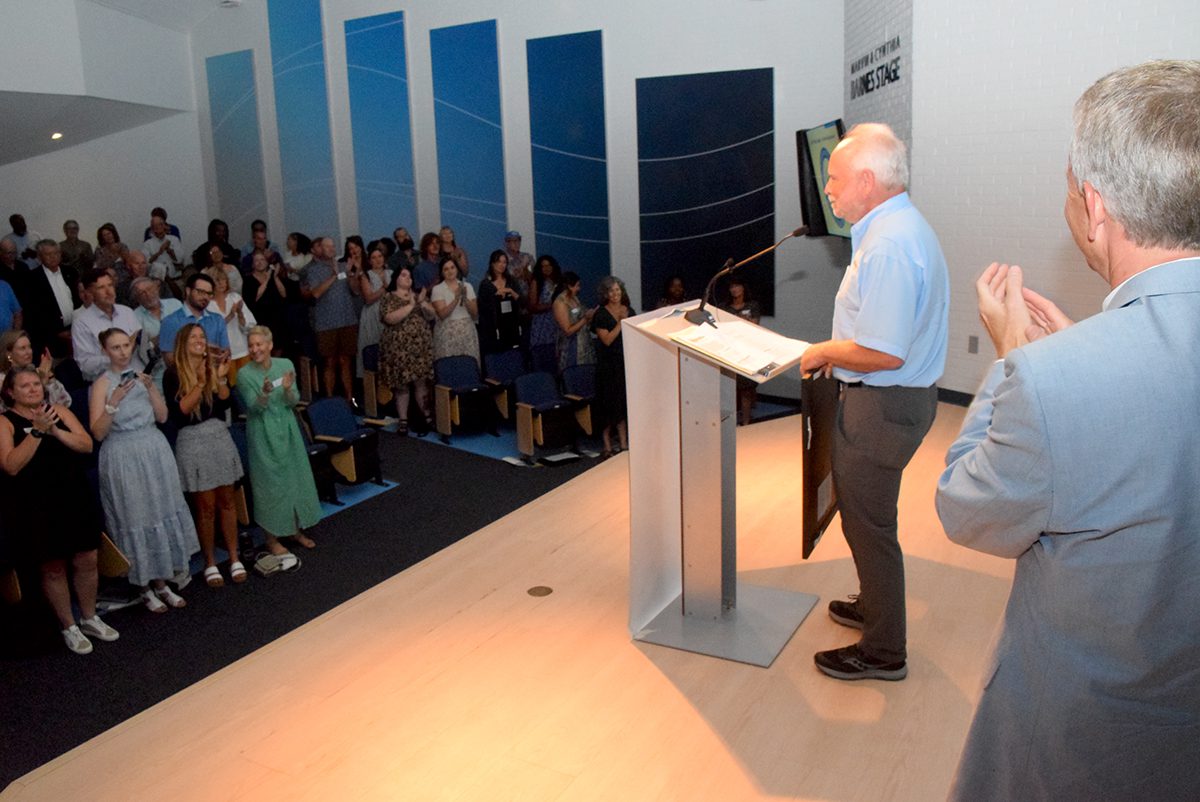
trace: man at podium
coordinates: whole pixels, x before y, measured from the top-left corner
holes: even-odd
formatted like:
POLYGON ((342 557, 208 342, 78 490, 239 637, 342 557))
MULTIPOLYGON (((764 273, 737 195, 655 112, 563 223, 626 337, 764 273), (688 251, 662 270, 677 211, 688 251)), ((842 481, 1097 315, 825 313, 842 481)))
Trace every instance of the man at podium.
POLYGON ((936 383, 943 373, 947 347, 949 291, 947 266, 935 233, 909 199, 906 147, 886 125, 871 123, 854 126, 831 154, 826 192, 836 215, 851 222, 852 257, 836 297, 831 339, 808 347, 801 361, 802 372, 829 371, 841 384, 832 449, 832 474, 841 514, 842 528, 854 559, 860 586, 858 597, 829 603, 830 616, 840 624, 863 630, 859 643, 815 654, 817 668, 833 678, 901 680, 907 675, 904 561, 898 540, 897 503, 903 471, 933 422, 937 401, 936 383))

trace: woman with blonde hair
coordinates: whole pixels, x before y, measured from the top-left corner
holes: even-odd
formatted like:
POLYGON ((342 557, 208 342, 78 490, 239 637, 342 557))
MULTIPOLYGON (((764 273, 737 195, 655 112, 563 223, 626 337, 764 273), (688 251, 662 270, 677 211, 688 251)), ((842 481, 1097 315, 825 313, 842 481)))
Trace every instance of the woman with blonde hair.
POLYGON ((178 430, 175 451, 181 485, 191 504, 202 554, 205 561, 204 578, 209 587, 221 587, 224 582, 215 560, 215 529, 219 521, 225 547, 230 557, 230 577, 234 583, 245 582, 247 571, 238 558, 238 529, 234 484, 244 475, 241 459, 229 433, 225 416, 231 405, 228 375, 230 366, 228 358, 210 356, 206 334, 198 324, 190 323, 181 328, 175 340, 173 365, 164 373, 163 384, 169 418, 178 430))
POLYGON ((278 540, 283 537, 292 537, 304 547, 312 549, 316 545, 304 530, 320 521, 322 513, 304 442, 293 411, 299 400, 295 369, 290 359, 272 356, 273 337, 270 328, 256 325, 248 334, 251 362, 242 369, 243 378, 236 389, 247 411, 247 434, 250 478, 253 490, 254 519, 265 532, 268 550, 277 555, 290 553, 278 540))
POLYGON ((230 386, 236 386, 238 370, 250 361, 248 353, 247 333, 253 326, 257 325, 257 321, 239 293, 232 288, 227 274, 222 270, 210 267, 202 272, 213 279, 214 289, 213 295, 208 304, 207 311, 221 315, 225 320, 230 349, 230 357, 228 378, 230 386))
MULTIPOLYGON (((34 355, 31 341, 27 333, 22 330, 5 331, 0 337, 0 382, 9 370, 18 367, 33 367, 43 381, 46 397, 50 403, 70 408, 72 400, 69 393, 58 379, 54 378, 51 356, 48 349, 44 349, 37 365, 34 365, 34 355)), ((0 413, 7 409, 4 400, 0 396, 0 413)))

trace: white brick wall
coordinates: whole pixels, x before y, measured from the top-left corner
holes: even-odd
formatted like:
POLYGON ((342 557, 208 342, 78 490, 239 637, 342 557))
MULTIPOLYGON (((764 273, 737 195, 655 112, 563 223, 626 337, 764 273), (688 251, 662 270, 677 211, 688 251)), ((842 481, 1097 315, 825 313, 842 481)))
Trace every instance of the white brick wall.
MULTIPOLYGON (((1029 284, 1055 300, 1075 319, 1095 313, 1109 288, 1086 267, 1063 223, 1064 176, 1073 102, 1089 84, 1112 69, 1153 58, 1199 58, 1200 5, 1193 0, 1139 4, 1102 0, 1088 4, 1058 0, 1029 0, 1000 4, 923 0, 913 8, 912 155, 912 196, 938 233, 950 266, 952 295, 949 357, 942 387, 972 393, 995 355, 978 318, 973 284, 980 271, 993 260, 1022 264, 1029 284), (979 355, 966 353, 970 335, 980 337, 979 355)), ((851 1, 847 6, 847 58, 852 58, 849 42, 851 1)))
POLYGON ((845 107, 844 121, 848 130, 854 124, 865 122, 882 122, 890 125, 899 137, 911 146, 913 77, 912 60, 913 5, 911 0, 896 2, 880 2, 876 0, 847 0, 845 7, 843 92, 845 107), (899 57, 899 80, 854 98, 850 89, 852 78, 899 57), (898 36, 900 49, 881 58, 876 58, 865 68, 851 73, 851 66, 898 36))

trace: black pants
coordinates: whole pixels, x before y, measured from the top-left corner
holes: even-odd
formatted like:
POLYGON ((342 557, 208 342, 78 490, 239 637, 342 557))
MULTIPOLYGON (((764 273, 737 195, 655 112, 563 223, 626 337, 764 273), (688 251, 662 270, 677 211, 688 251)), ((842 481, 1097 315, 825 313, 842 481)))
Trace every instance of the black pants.
POLYGON ((906 660, 906 623, 903 557, 898 540, 897 505, 903 471, 930 428, 936 414, 937 388, 849 386, 844 387, 839 400, 832 452, 833 477, 840 508, 842 528, 854 560, 860 584, 859 607, 865 620, 860 648, 867 656, 889 662, 906 660))

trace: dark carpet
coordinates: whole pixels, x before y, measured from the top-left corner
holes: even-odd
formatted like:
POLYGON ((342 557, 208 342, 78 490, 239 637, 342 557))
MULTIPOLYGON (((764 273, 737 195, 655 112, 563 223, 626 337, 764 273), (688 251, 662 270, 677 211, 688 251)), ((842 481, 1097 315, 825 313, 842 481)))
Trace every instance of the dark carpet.
POLYGON ((313 551, 296 548, 303 563, 298 571, 262 578, 253 574, 244 585, 209 589, 198 576, 182 593, 189 606, 155 616, 139 605, 107 614, 105 619, 121 632, 115 643, 95 642, 94 652, 83 657, 68 653, 36 586, 25 585, 25 603, 12 609, 0 604, 0 787, 331 609, 549 491, 595 464, 593 459, 531 470, 415 439, 383 435, 380 445, 384 477, 399 486, 327 518, 310 531, 319 546, 313 551))

